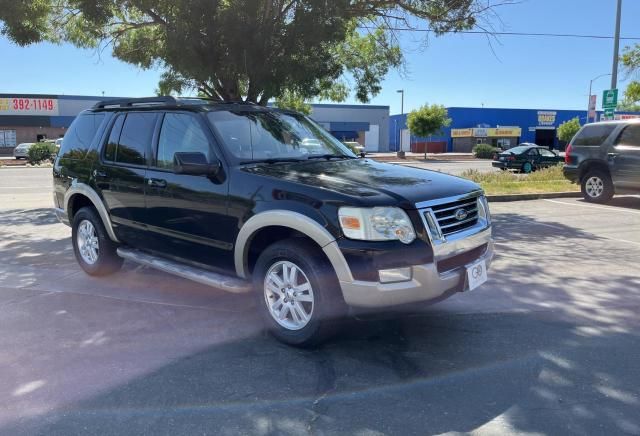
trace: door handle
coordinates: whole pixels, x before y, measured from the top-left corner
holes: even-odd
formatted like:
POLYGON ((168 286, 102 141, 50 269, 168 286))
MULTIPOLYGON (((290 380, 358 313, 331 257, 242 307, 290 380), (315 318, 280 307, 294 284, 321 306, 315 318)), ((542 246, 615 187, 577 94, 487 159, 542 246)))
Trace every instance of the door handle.
POLYGON ((608 153, 607 156, 608 154, 608 159, 610 160, 614 160, 618 155, 618 153, 608 153))
POLYGON ((107 176, 106 172, 102 171, 94 170, 93 172, 93 176, 96 178, 100 177, 101 178, 107 177, 107 176))
POLYGON ((160 188, 164 188, 168 185, 167 184, 166 180, 162 179, 150 178, 147 180, 147 184, 152 187, 160 188))

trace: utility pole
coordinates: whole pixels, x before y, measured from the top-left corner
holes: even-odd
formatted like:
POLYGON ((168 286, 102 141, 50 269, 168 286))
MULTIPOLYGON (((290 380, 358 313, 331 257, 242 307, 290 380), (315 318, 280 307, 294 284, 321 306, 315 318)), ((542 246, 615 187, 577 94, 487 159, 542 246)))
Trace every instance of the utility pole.
MULTIPOLYGON (((404 157, 404 152, 402 149, 402 130, 401 128, 399 133, 398 140, 398 157, 404 157)), ((401 89, 396 92, 401 94, 401 119, 404 114, 404 89, 401 89)))
POLYGON ((611 89, 617 89, 617 80, 619 57, 619 48, 620 30, 621 14, 622 0, 618 0, 617 5, 616 24, 614 40, 614 44, 613 63, 612 68, 611 89))

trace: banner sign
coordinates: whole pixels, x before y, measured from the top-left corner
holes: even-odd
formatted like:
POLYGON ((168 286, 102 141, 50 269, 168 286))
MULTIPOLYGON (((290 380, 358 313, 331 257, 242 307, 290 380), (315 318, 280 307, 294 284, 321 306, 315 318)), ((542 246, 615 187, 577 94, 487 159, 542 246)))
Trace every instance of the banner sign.
POLYGON ((452 138, 469 137, 483 138, 484 137, 521 137, 521 127, 503 127, 501 128, 479 128, 457 129, 452 129, 451 134, 452 138))
POLYGON ((10 98, 0 98, 0 115, 37 115, 54 116, 58 115, 58 99, 47 98, 8 97, 10 98))
POLYGON ((538 118, 538 125, 541 126, 551 126, 555 125, 557 112, 555 111, 539 111, 537 112, 538 118))
POLYGON ((468 137, 472 137, 474 133, 473 132, 474 129, 468 128, 466 129, 451 129, 451 137, 453 138, 468 137))

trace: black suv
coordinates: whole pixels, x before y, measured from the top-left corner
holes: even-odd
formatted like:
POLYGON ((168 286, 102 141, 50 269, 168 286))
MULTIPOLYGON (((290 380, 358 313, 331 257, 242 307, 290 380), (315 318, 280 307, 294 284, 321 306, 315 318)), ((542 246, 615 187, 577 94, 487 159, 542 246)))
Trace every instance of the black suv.
POLYGON ((241 103, 213 103, 198 99, 158 98, 103 101, 80 114, 69 128, 54 166, 54 200, 58 219, 72 227, 72 241, 77 261, 89 275, 104 275, 120 269, 124 258, 230 292, 254 292, 269 329, 282 341, 300 346, 318 342, 335 329, 337 319, 350 308, 383 308, 419 302, 434 302, 459 291, 473 289, 486 281, 486 270, 494 254, 488 203, 477 185, 461 178, 359 158, 311 119, 294 112, 241 103))
POLYGON ((613 121, 594 123, 585 125, 574 137, 566 149, 564 172, 565 177, 575 183, 579 183, 585 200, 598 203, 605 203, 611 199, 614 194, 631 194, 640 193, 640 120, 613 121))

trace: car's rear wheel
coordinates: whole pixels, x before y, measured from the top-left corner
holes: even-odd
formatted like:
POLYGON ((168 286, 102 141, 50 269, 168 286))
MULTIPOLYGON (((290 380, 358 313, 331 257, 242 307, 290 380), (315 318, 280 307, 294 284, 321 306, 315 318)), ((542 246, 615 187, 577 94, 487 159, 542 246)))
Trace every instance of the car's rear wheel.
POLYGON ((581 185, 581 189, 583 196, 586 201, 597 203, 605 203, 611 200, 614 194, 614 188, 610 175, 601 170, 589 170, 582 179, 581 185))
POLYGON ((532 163, 528 162, 525 162, 522 167, 522 172, 526 174, 530 173, 533 171, 533 167, 532 163))
POLYGON ((100 218, 94 208, 90 207, 83 207, 73 216, 72 231, 72 240, 75 257, 82 268, 87 274, 97 276, 110 274, 120 269, 124 260, 117 255, 117 246, 109 237, 100 218))
POLYGON ((254 283, 258 300, 258 306, 267 328, 277 339, 290 345, 301 346, 313 346, 319 344, 336 332, 341 319, 345 312, 345 307, 335 273, 321 250, 313 244, 303 239, 290 239, 273 244, 265 249, 259 257, 253 272, 254 283))

